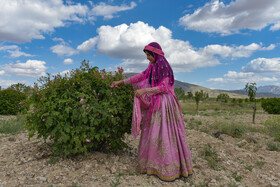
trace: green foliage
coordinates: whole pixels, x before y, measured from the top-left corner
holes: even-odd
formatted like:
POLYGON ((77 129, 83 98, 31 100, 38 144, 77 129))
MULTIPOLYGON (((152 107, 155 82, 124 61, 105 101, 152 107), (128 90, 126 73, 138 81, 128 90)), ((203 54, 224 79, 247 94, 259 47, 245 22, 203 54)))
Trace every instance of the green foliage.
POLYGON ((219 165, 220 158, 219 158, 217 153, 216 150, 214 150, 210 144, 206 144, 203 148, 202 152, 201 153, 202 157, 208 162, 209 166, 215 170, 220 170, 221 168, 220 163, 219 165))
POLYGON ((267 143, 267 149, 270 151, 275 151, 280 152, 280 143, 278 142, 271 142, 267 143))
POLYGON ((273 137, 276 141, 280 142, 280 116, 274 116, 272 117, 271 117, 265 121, 265 125, 267 133, 273 137))
POLYGON ((199 126, 203 125, 202 124, 202 121, 201 120, 197 120, 193 118, 191 118, 189 122, 187 120, 186 122, 187 126, 186 127, 190 129, 192 129, 199 130, 199 126))
POLYGON ((184 90, 180 87, 181 88, 175 88, 174 91, 176 96, 178 100, 180 100, 184 99, 185 94, 184 90))
POLYGON ((269 98, 265 99, 262 99, 261 101, 261 105, 264 110, 270 114, 280 114, 280 98, 269 98))
POLYGON ((23 112, 23 113, 27 111, 29 107, 29 101, 25 99, 27 99, 27 98, 25 94, 19 91, 9 88, 8 89, 2 90, 0 92, 0 114, 7 115, 14 115, 18 113, 19 112, 23 112))
POLYGON ((226 103, 228 102, 229 98, 230 98, 228 94, 224 93, 221 93, 217 96, 216 101, 220 101, 226 103))
POLYGON ((254 167, 255 166, 250 165, 246 165, 245 168, 250 171, 252 171, 254 167))
POLYGON ((190 99, 194 98, 193 97, 193 93, 191 92, 187 92, 187 97, 190 99))
POLYGON ((0 120, 0 133, 3 134, 17 134, 22 131, 24 130, 24 120, 22 116, 17 116, 16 118, 12 118, 7 120, 0 120))
POLYGON ((243 177, 237 174, 239 173, 235 172, 232 174, 232 177, 236 180, 234 181, 241 182, 242 178, 243 177))
POLYGON ((234 104, 238 103, 236 102, 238 101, 234 98, 230 101, 234 104))
POLYGON ((248 94, 249 100, 251 101, 255 101, 256 92, 257 90, 256 83, 247 83, 245 86, 245 90, 248 94))
POLYGON ((35 109, 26 115, 26 125, 29 132, 29 136, 31 137, 37 134, 38 138, 42 138, 46 141, 48 139, 52 141, 51 150, 54 156, 68 156, 82 153, 86 153, 90 150, 97 150, 102 151, 106 150, 115 151, 120 150, 129 146, 123 141, 125 133, 130 132, 132 118, 133 90, 131 85, 111 88, 110 86, 113 81, 124 79, 121 71, 117 72, 115 76, 103 70, 99 71, 98 67, 89 67, 88 63, 83 60, 81 68, 72 71, 64 76, 57 75, 51 80, 50 75, 40 78, 41 86, 35 85, 35 90, 31 98, 35 109))
POLYGON ((245 91, 248 93, 249 99, 252 102, 254 102, 253 111, 253 123, 255 123, 256 106, 256 100, 255 98, 257 89, 256 84, 257 83, 247 83, 245 87, 245 91))
POLYGON ((13 84, 8 88, 10 88, 17 91, 24 93, 25 95, 29 97, 30 96, 32 95, 32 88, 29 86, 25 86, 27 85, 20 83, 16 83, 18 84, 13 84))
POLYGON ((116 174, 115 176, 115 180, 112 180, 110 186, 112 187, 116 187, 120 185, 120 174, 116 174))
POLYGON ((194 99, 196 103, 196 113, 198 116, 198 110, 199 102, 202 100, 208 99, 209 98, 208 93, 204 92, 202 91, 204 90, 199 90, 201 91, 196 91, 195 94, 194 99))
POLYGON ((238 101, 239 104, 242 104, 243 103, 243 99, 241 98, 239 98, 238 101))

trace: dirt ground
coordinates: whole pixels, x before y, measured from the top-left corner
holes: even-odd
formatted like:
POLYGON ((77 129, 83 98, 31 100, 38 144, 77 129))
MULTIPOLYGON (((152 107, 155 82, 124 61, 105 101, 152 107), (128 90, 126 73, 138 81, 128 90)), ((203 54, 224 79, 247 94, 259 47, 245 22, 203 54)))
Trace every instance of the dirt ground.
MULTIPOLYGON (((144 175, 139 173, 137 162, 137 149, 139 137, 135 142, 130 134, 126 140, 133 149, 122 153, 118 155, 96 152, 77 156, 71 159, 59 159, 54 163, 50 162, 48 150, 42 146, 41 142, 34 137, 28 142, 28 133, 24 132, 16 135, 2 136, 0 139, 0 187, 25 186, 86 186, 173 186, 238 186, 259 187, 280 186, 280 153, 266 150, 266 143, 270 138, 263 134, 257 133, 251 133, 247 135, 253 137, 255 141, 251 142, 223 134, 218 138, 197 130, 187 130, 187 135, 192 154, 194 174, 186 180, 180 179, 173 182, 164 182, 153 176, 144 175), (219 170, 212 169, 207 162, 201 155, 201 153, 206 144, 210 144, 217 153, 220 160, 219 162, 220 168, 219 170)), ((184 115, 185 119, 194 118, 202 121, 215 120, 208 116, 196 116, 184 115)), ((259 123, 267 117, 265 116, 258 116, 259 123)), ((238 116, 237 120, 248 118, 247 116, 238 116)))

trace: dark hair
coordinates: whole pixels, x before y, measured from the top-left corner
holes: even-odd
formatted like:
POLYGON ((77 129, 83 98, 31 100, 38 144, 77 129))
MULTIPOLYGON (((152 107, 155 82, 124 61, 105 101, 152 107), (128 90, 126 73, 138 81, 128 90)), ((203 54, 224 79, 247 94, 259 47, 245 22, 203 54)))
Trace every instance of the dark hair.
POLYGON ((152 52, 148 50, 143 50, 144 52, 148 52, 150 55, 154 57, 154 56, 153 52, 152 52))

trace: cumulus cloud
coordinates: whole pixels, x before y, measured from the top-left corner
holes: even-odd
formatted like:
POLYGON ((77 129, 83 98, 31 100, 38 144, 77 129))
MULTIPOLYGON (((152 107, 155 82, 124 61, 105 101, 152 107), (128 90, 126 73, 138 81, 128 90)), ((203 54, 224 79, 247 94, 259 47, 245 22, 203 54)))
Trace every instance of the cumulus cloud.
POLYGON ((65 70, 63 71, 52 75, 55 75, 53 76, 60 74, 62 76, 64 76, 70 73, 72 71, 70 70, 65 70))
POLYGON ((140 21, 139 22, 129 24, 131 25, 122 24, 114 27, 110 26, 102 26, 96 30, 98 35, 84 42, 76 48, 76 49, 87 51, 97 47, 97 52, 115 58, 124 60, 120 66, 124 67, 126 70, 140 72, 147 65, 143 51, 144 46, 151 42, 155 41, 159 43, 163 49, 166 58, 167 58, 175 72, 188 72, 201 67, 208 67, 220 64, 217 55, 223 58, 228 57, 236 58, 243 57, 249 57, 253 52, 261 50, 271 50, 275 48, 275 45, 271 45, 267 47, 262 46, 262 44, 257 44, 253 43, 247 46, 233 46, 209 45, 202 48, 196 49, 187 41, 184 41, 172 38, 172 31, 162 25, 158 29, 140 21))
POLYGON ((115 14, 122 11, 130 10, 136 7, 136 3, 131 1, 130 6, 126 5, 115 6, 109 5, 103 2, 102 2, 97 5, 93 7, 89 13, 89 15, 99 16, 103 16, 106 19, 112 19, 114 14, 115 14))
POLYGON ((56 54, 60 56, 71 56, 78 53, 77 52, 77 51, 71 47, 66 44, 62 43, 51 47, 51 51, 56 54))
POLYGON ((24 56, 28 57, 33 56, 33 55, 25 53, 26 52, 22 52, 20 48, 16 45, 9 45, 5 46, 0 46, 0 53, 1 51, 5 53, 5 52, 9 53, 9 57, 14 58, 21 57, 19 56, 24 56))
POLYGON ((212 0, 212 1, 197 9, 191 14, 187 14, 179 19, 179 23, 183 26, 188 30, 194 30, 204 32, 210 32, 219 33, 223 35, 227 35, 240 32, 243 29, 260 30, 270 25, 270 30, 280 30, 280 16, 279 12, 280 6, 280 0, 254 0, 254 3, 250 0, 240 0, 232 1, 230 4, 226 5, 221 1, 217 0, 212 0))
POLYGON ((265 58, 257 58, 248 63, 247 65, 242 67, 242 71, 245 72, 250 72, 266 74, 269 73, 280 73, 280 58, 269 58, 271 59, 265 58))
POLYGON ((13 84, 21 83, 26 85, 30 85, 27 81, 17 80, 8 80, 0 79, 0 84, 1 88, 6 88, 12 85, 13 84))
POLYGON ((83 22, 86 15, 89 10, 87 6, 79 4, 64 4, 62 0, 55 0, 49 1, 41 0, 37 0, 19 1, 12 0, 8 1, 1 1, 0 22, 0 40, 19 43, 24 42, 30 41, 33 39, 44 39, 43 33, 53 32, 56 27, 63 27, 66 23, 73 22, 83 22))
POLYGON ((244 72, 228 71, 227 75, 226 73, 222 78, 212 78, 208 79, 209 82, 224 83, 241 83, 254 82, 258 83, 263 82, 274 82, 279 80, 275 77, 266 77, 258 75, 252 72, 244 72))
POLYGON ((9 74, 26 77, 36 77, 45 76, 45 70, 48 68, 45 66, 46 62, 37 60, 28 60, 24 63, 8 64, 3 65, 3 67, 2 68, 9 74))
POLYGON ((238 46, 234 46, 230 47, 231 46, 213 45, 209 45, 199 50, 201 51, 201 52, 206 54, 207 55, 219 55, 222 57, 234 57, 238 58, 245 57, 250 57, 254 51, 263 51, 272 50, 276 47, 274 46, 276 45, 272 44, 267 47, 263 47, 262 44, 258 44, 254 43, 251 44, 246 46, 242 45, 238 46))
POLYGON ((96 37, 92 38, 91 38, 88 40, 79 45, 77 48, 78 51, 83 51, 83 52, 91 50, 96 45, 97 41, 98 38, 96 37))
POLYGON ((3 76, 5 73, 5 71, 1 70, 0 71, 0 76, 3 76))
POLYGON ((63 64, 73 64, 73 60, 70 58, 68 58, 64 60, 63 64))

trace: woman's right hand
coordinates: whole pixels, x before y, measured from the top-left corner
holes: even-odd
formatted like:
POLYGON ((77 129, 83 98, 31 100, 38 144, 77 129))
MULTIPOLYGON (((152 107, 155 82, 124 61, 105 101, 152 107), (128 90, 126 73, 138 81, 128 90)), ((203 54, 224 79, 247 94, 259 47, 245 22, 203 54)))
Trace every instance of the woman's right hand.
POLYGON ((114 81, 112 84, 112 87, 118 86, 124 83, 124 81, 122 80, 118 81, 114 81))

